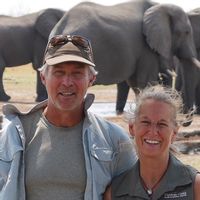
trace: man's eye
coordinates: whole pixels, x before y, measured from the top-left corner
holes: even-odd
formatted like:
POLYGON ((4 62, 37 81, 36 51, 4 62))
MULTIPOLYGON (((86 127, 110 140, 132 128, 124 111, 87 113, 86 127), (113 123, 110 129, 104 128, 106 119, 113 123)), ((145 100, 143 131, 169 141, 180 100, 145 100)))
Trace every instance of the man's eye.
POLYGON ((73 73, 72 77, 73 75, 73 78, 78 79, 82 78, 84 75, 82 72, 77 72, 73 73))
POLYGON ((141 121, 140 123, 145 126, 147 126, 151 124, 151 122, 149 121, 143 120, 145 121, 141 121))
POLYGON ((56 71, 53 73, 57 76, 59 76, 63 74, 63 72, 61 71, 56 71))

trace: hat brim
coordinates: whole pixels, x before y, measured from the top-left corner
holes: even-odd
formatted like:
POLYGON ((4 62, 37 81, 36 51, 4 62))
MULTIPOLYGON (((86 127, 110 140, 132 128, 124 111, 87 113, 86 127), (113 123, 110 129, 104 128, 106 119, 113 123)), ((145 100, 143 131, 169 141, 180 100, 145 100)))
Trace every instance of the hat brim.
POLYGON ((49 65, 54 65, 65 62, 79 62, 87 64, 91 66, 95 66, 95 64, 84 58, 76 55, 72 55, 68 54, 69 55, 63 55, 51 58, 46 60, 46 63, 49 65))

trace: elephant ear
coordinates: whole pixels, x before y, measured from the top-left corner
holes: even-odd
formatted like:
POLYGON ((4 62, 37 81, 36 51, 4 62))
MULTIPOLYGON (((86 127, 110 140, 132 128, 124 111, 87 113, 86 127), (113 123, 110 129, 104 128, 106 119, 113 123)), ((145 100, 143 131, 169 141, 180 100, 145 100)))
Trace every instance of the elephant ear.
POLYGON ((58 9, 48 8, 49 9, 41 10, 39 14, 35 24, 36 31, 39 32, 40 35, 47 40, 51 31, 60 19, 61 19, 65 12, 62 10, 58 9))
POLYGON ((171 34, 170 23, 170 19, 163 5, 155 5, 146 10, 144 14, 143 21, 143 32, 146 38, 146 40, 149 46, 159 54, 168 60, 171 56, 171 45, 172 39, 171 34))
POLYGON ((195 8, 197 9, 191 10, 192 11, 188 12, 188 16, 191 24, 192 26, 193 32, 193 36, 196 48, 199 49, 200 47, 200 33, 199 35, 200 31, 200 8, 195 8))

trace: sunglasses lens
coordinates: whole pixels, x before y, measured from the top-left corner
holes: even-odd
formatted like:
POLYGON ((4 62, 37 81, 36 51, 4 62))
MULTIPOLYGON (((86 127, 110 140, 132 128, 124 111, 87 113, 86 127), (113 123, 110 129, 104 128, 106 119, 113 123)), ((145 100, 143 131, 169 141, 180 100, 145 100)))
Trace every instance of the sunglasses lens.
POLYGON ((75 36, 75 35, 68 38, 67 36, 59 35, 58 35, 54 37, 50 40, 49 45, 49 47, 54 47, 56 46, 65 44, 69 42, 70 40, 74 45, 79 46, 83 48, 87 48, 91 46, 90 45, 89 41, 85 38, 79 36, 75 36))
POLYGON ((72 38, 72 42, 76 45, 80 46, 84 48, 88 48, 90 46, 89 41, 85 38, 77 36, 73 36, 72 38))
POLYGON ((58 45, 62 45, 68 42, 68 41, 67 37, 65 37, 61 35, 58 35, 54 37, 50 40, 49 44, 54 47, 58 45))

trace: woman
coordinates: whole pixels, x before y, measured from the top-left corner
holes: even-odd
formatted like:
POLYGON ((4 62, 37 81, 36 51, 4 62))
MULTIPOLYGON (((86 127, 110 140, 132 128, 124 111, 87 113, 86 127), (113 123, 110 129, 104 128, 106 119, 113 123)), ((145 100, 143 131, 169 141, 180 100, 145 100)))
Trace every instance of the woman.
POLYGON ((179 118, 182 106, 182 101, 180 96, 176 91, 160 86, 154 86, 145 89, 136 99, 136 106, 131 113, 132 119, 129 124, 129 128, 130 134, 134 137, 139 159, 132 169, 127 172, 122 174, 114 179, 111 185, 106 191, 104 199, 107 200, 115 200, 148 199, 161 200, 165 199, 194 200, 200 200, 200 173, 195 169, 180 162, 172 153, 170 147, 176 136, 181 122, 179 118))

